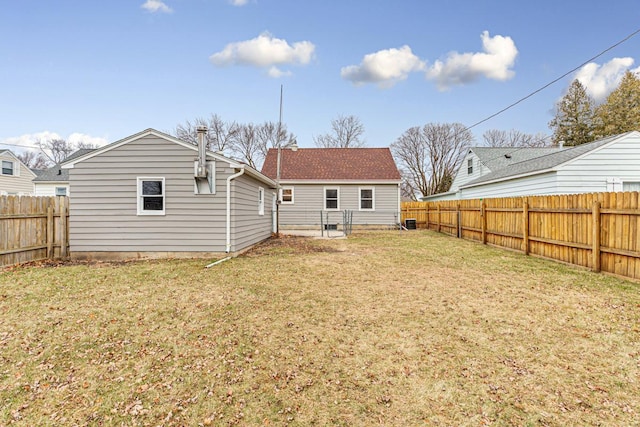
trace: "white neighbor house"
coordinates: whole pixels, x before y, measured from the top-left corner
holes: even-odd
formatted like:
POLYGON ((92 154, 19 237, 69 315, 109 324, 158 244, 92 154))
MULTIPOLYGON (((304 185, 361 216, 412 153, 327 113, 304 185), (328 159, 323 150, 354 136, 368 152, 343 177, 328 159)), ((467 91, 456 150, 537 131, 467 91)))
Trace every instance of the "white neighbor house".
POLYGON ((426 201, 541 195, 586 193, 616 191, 640 191, 640 131, 629 132, 573 147, 525 148, 493 148, 481 147, 471 148, 466 155, 449 191, 422 198, 426 201))

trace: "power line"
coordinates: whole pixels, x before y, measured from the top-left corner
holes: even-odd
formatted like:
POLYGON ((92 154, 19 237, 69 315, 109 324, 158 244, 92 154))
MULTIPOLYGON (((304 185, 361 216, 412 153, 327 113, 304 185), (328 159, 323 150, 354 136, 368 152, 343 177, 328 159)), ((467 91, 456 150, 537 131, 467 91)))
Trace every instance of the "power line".
POLYGON ((463 132, 471 129, 501 114, 517 105, 538 93, 557 82, 591 62, 618 46, 640 33, 640 29, 636 30, 621 40, 612 45, 586 61, 538 89, 519 99, 506 107, 491 115, 465 128, 463 132))

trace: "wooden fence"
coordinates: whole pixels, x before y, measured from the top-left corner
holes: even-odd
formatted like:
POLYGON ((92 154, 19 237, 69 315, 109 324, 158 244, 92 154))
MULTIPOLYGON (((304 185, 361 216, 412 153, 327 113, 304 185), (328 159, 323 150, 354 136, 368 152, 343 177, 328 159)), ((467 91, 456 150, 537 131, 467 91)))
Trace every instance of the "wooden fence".
POLYGON ((417 228, 433 230, 461 238, 521 251, 525 253, 552 259, 589 268, 597 272, 602 271, 640 280, 640 213, 638 192, 588 194, 443 201, 429 202, 407 202, 402 204, 402 221, 415 218, 417 228))
POLYGON ((4 266, 38 260, 60 258, 66 258, 69 252, 68 241, 68 213, 69 202, 67 197, 46 197, 0 196, 0 266, 4 266))

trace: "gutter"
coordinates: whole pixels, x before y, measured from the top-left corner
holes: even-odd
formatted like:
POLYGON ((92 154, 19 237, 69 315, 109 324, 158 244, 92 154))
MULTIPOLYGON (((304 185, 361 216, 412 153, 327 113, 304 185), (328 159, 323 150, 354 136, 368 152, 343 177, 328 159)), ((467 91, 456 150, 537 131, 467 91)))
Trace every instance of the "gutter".
POLYGON ((243 167, 238 173, 228 176, 226 182, 226 253, 229 253, 231 248, 231 181, 234 179, 239 177, 245 173, 245 169, 243 167))

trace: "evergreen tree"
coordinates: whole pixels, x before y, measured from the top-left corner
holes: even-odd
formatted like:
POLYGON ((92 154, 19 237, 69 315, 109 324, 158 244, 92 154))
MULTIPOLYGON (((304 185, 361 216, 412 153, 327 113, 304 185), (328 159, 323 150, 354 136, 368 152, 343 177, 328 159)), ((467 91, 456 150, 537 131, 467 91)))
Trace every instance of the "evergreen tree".
POLYGON ((597 126, 595 132, 598 137, 604 137, 615 135, 633 130, 640 130, 640 78, 634 73, 627 71, 621 81, 619 86, 608 96, 606 102, 597 108, 596 112, 597 120, 597 126))
POLYGON ((549 126, 553 131, 552 142, 557 145, 561 142, 568 146, 574 146, 593 141, 595 139, 594 130, 594 101, 587 93, 585 87, 576 79, 572 83, 567 92, 560 101, 556 104, 556 116, 550 121, 549 126))

